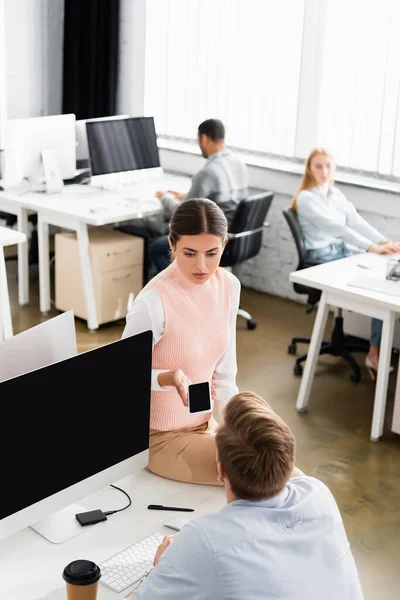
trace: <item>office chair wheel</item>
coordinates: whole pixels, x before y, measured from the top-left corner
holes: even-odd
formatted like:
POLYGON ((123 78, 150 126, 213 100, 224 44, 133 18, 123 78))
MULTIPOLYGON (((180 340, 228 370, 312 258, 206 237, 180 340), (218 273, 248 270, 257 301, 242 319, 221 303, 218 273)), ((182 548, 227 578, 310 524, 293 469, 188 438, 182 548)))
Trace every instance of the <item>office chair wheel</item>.
POLYGON ((295 355, 297 350, 297 345, 294 343, 290 343, 288 347, 288 354, 293 355, 295 355))
POLYGON ((247 322, 247 328, 248 330, 252 330, 256 329, 257 325, 256 321, 255 321, 252 319, 248 319, 247 322))
POLYGON ((301 376, 303 373, 303 368, 301 364, 295 363, 293 370, 295 376, 301 376))
POLYGON ((361 375, 357 375, 353 373, 349 377, 351 381, 355 383, 359 383, 361 379, 361 375))

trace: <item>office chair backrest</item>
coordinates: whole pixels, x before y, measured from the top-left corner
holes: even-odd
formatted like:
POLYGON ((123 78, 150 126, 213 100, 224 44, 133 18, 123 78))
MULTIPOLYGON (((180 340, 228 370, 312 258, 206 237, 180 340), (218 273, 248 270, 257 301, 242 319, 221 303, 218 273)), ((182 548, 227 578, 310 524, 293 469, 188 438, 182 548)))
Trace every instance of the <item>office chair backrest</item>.
POLYGON ((303 269, 306 265, 306 251, 304 239, 300 224, 298 220, 297 215, 290 209, 292 208, 288 208, 283 210, 283 214, 288 224, 292 234, 296 247, 298 255, 299 263, 297 270, 303 269))
MULTIPOLYGON (((289 208, 283 210, 283 214, 289 226, 296 246, 299 262, 296 270, 300 270, 310 266, 312 264, 307 262, 307 254, 303 234, 296 214, 289 208)), ((308 296, 306 312, 310 312, 320 299, 321 291, 298 283, 293 283, 293 287, 296 292, 300 294, 305 294, 308 296)))
POLYGON ((249 196, 240 202, 237 208, 229 230, 229 238, 221 260, 221 266, 230 267, 249 259, 258 254, 261 248, 264 223, 265 218, 269 210, 274 196, 273 192, 268 191, 249 196))

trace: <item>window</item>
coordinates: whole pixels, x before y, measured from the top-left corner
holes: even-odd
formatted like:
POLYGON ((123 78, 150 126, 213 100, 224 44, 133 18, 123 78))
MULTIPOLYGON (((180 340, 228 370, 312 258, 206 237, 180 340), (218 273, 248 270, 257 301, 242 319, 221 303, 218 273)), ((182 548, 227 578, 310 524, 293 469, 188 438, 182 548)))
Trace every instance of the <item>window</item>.
POLYGON ((226 126, 229 145, 246 149, 288 156, 294 154, 302 37, 304 0, 148 0, 146 10, 147 29, 146 34, 145 114, 154 116, 158 134, 194 139, 196 135, 197 127, 205 118, 221 118, 226 126))
POLYGON ((221 118, 227 127, 227 141, 230 147, 302 161, 314 146, 321 145, 330 150, 339 166, 391 178, 400 176, 400 23, 400 0, 279 0, 146 0, 145 114, 154 116, 158 135, 194 140, 199 122, 210 117, 221 118))
POLYGON ((375 172, 385 175, 400 175, 400 35, 400 0, 351 0, 327 0, 325 35, 322 62, 323 66, 320 91, 321 95, 318 142, 331 150, 338 164, 357 169, 375 172))

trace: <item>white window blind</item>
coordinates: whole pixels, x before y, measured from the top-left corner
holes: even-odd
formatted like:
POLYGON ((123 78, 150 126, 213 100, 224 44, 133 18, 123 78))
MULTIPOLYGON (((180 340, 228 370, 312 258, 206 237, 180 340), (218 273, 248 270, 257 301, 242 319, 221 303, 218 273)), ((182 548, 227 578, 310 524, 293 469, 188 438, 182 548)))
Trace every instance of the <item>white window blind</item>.
POLYGON ((154 116, 158 134, 194 139, 200 122, 208 118, 220 118, 227 127, 227 142, 231 146, 292 157, 294 153, 301 55, 304 0, 166 0, 147 0, 146 12, 145 113, 154 116))
POLYGON ((247 150, 302 160, 314 146, 321 145, 330 150, 339 166, 389 176, 400 176, 400 0, 250 0, 146 0, 145 113, 155 116, 157 134, 194 140, 199 123, 206 118, 219 117, 227 126, 227 145, 247 150))
POLYGON ((339 165, 389 175, 400 176, 400 0, 326 0, 325 31, 323 50, 318 143, 330 149, 339 165))

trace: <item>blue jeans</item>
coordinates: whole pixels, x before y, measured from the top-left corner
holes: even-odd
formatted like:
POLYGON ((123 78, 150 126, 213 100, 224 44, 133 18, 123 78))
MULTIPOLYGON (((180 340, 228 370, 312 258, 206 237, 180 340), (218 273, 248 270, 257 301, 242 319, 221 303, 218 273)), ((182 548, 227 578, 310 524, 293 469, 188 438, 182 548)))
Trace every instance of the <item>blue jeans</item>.
MULTIPOLYGON (((311 250, 308 250, 307 255, 307 260, 314 262, 319 262, 323 263, 347 257, 351 255, 351 253, 344 243, 339 243, 335 244, 332 244, 323 248, 311 250)), ((381 320, 372 317, 371 323, 370 344, 373 346, 379 347, 380 345, 383 325, 381 320)))
POLYGON ((167 235, 161 236, 154 239, 149 242, 149 250, 150 258, 155 266, 158 272, 163 270, 168 267, 171 262, 170 253, 170 248, 167 235))
POLYGON ((335 244, 331 244, 325 247, 311 250, 307 250, 307 260, 314 262, 320 262, 322 263, 340 259, 345 258, 351 255, 351 253, 344 243, 339 243, 335 244))
POLYGON ((382 330, 383 324, 381 320, 374 318, 373 317, 371 321, 371 325, 370 344, 373 346, 379 347, 381 342, 382 330))

